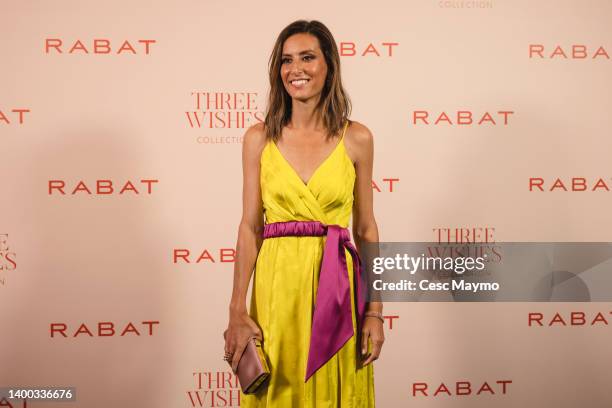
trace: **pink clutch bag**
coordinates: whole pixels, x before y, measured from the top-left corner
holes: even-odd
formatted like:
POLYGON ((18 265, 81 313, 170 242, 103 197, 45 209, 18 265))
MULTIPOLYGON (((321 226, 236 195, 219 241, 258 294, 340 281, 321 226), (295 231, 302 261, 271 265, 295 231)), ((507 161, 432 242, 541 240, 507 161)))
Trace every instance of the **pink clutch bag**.
POLYGON ((252 338, 248 343, 239 361, 236 373, 243 393, 248 394, 253 394, 263 388, 270 376, 270 372, 262 347, 261 343, 257 338, 252 338))

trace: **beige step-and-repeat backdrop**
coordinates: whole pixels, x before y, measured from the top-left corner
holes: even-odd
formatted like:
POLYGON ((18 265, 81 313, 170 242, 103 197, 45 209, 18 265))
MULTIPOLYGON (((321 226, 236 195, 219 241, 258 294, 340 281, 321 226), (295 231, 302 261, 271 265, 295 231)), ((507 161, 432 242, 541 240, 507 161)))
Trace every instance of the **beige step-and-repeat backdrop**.
MULTIPOLYGON (((514 241, 611 241, 612 233, 611 111, 612 107, 612 3, 608 1, 447 0, 263 2, 207 0, 159 1, 25 1, 0 5, 0 175, 0 387, 74 386, 78 401, 52 405, 66 407, 238 407, 239 385, 222 359, 241 202, 241 142, 246 128, 264 118, 267 90, 267 62, 276 36, 288 23, 301 18, 321 20, 332 30, 340 50, 344 84, 354 104, 352 118, 368 126, 375 137, 374 196, 381 241, 452 241, 474 238, 491 244, 514 241)), ((611 407, 612 303, 385 303, 386 343, 375 369, 377 407, 397 407, 611 407), (530 313, 544 316, 537 324, 530 313)), ((34 400, 19 404, 0 400, 0 407, 52 406, 34 400)))

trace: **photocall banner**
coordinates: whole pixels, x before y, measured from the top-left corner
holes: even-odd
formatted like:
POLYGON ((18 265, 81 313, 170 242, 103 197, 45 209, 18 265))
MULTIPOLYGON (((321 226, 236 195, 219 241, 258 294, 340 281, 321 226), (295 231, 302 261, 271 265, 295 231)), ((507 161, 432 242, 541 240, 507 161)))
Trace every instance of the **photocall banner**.
POLYGON ((297 19, 316 19, 330 27, 340 52, 342 80, 354 106, 350 118, 367 126, 374 136, 373 204, 381 243, 380 254, 390 259, 383 272, 367 274, 382 286, 386 342, 374 368, 376 405, 384 408, 611 407, 612 307, 609 270, 612 235, 611 99, 612 3, 606 0, 574 1, 426 0, 363 2, 313 0, 307 3, 202 0, 105 2, 67 0, 52 1, 3 2, 0 9, 0 148, 0 407, 239 407, 240 385, 223 356, 242 202, 242 143, 246 129, 264 120, 268 89, 268 59, 280 30, 297 19), (396 257, 447 257, 447 253, 421 253, 414 245, 447 248, 454 267, 458 258, 474 257, 468 274, 394 268, 396 257), (475 274, 476 257, 488 256, 486 275, 475 274), (8 399, 9 391, 38 390, 24 399, 8 399))

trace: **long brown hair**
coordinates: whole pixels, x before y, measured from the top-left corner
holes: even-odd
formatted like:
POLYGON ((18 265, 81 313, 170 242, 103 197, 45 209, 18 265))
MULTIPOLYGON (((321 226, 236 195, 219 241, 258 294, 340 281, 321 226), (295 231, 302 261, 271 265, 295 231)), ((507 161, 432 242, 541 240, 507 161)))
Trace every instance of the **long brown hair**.
POLYGON ((292 108, 292 100, 285 88, 280 73, 282 58, 282 49, 285 41, 291 36, 298 33, 307 33, 317 37, 328 68, 326 80, 322 90, 321 96, 316 108, 320 111, 323 124, 326 129, 328 138, 339 133, 350 115, 351 109, 351 103, 347 93, 342 86, 339 55, 336 43, 329 29, 322 23, 316 20, 297 20, 285 27, 278 36, 269 60, 269 74, 270 88, 264 124, 267 138, 277 141, 283 128, 291 118, 292 108))

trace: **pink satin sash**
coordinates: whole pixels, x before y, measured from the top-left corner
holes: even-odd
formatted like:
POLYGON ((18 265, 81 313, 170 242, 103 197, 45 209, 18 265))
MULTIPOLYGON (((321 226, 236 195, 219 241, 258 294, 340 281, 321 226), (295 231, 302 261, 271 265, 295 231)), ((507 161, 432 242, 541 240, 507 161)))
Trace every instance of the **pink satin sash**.
POLYGON ((361 327, 365 310, 365 294, 362 287, 362 272, 361 261, 355 247, 351 242, 348 229, 334 224, 327 225, 317 221, 288 221, 265 224, 263 238, 267 238, 287 236, 326 236, 326 240, 322 260, 312 322, 311 335, 305 380, 306 381, 338 351, 354 334, 352 322, 352 308, 350 294, 350 284, 345 253, 345 247, 350 253, 353 261, 355 292, 357 307, 356 315, 357 327, 361 327))

